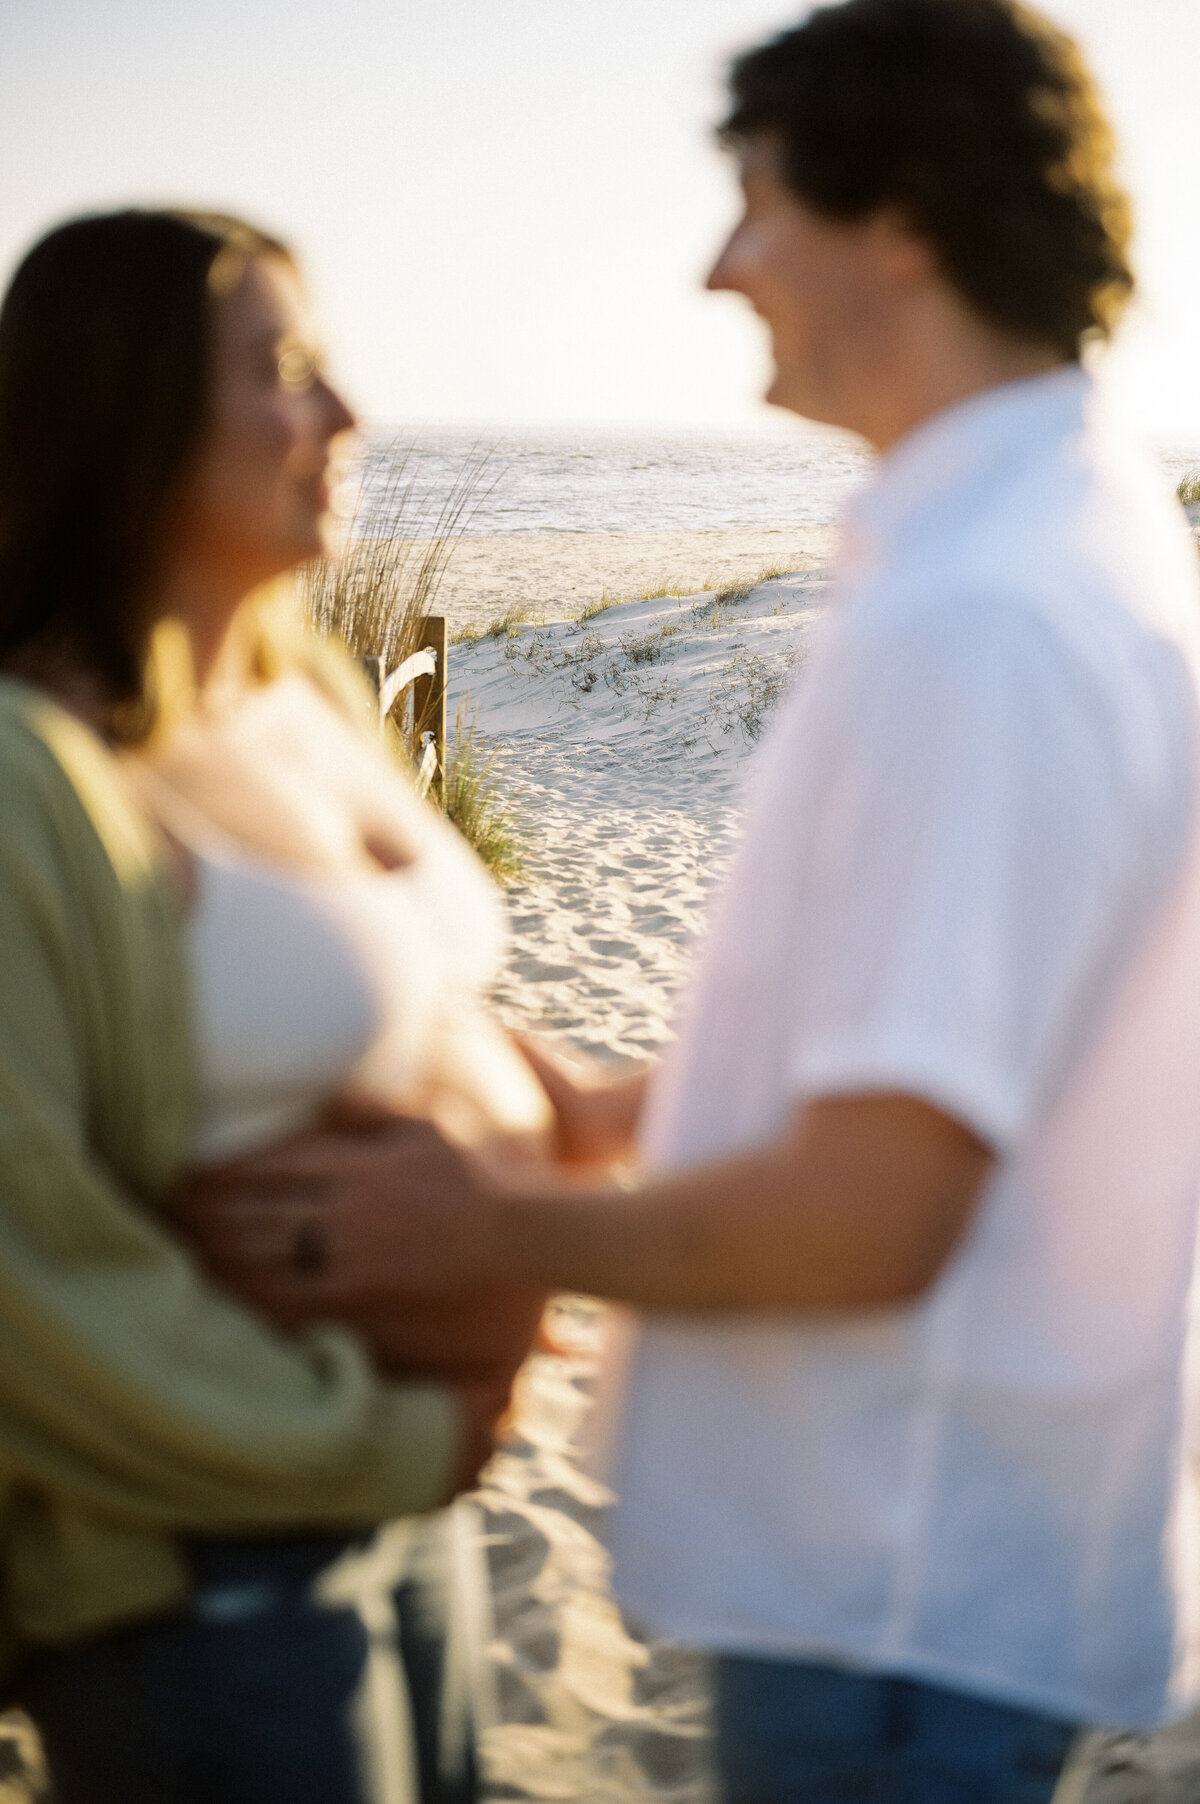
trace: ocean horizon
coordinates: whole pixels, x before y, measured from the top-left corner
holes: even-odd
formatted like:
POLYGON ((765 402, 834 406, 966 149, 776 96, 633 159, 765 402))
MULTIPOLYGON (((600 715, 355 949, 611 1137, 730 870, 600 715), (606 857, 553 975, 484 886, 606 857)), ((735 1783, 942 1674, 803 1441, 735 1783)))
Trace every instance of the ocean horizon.
MULTIPOLYGON (((469 537, 545 533, 577 534, 745 529, 796 530, 835 525, 852 492, 868 478, 874 458, 856 438, 798 420, 729 426, 518 425, 406 422, 372 429, 361 462, 362 491, 353 530, 364 537, 384 528, 417 538, 436 535, 449 507, 463 501, 455 531, 469 537)), ((1184 472, 1200 464, 1200 438, 1146 441, 1172 490, 1184 472)))

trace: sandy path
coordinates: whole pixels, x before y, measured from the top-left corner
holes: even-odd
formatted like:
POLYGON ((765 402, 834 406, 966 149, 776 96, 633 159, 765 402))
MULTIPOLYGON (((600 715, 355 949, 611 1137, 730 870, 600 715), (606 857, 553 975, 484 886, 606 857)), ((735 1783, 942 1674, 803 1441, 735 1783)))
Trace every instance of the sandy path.
MULTIPOLYGON (((555 1031, 599 1057, 643 1057, 663 1047, 713 888, 728 860, 747 758, 800 650, 825 588, 819 569, 767 584, 747 600, 716 606, 712 597, 667 598, 613 608, 586 623, 551 624, 455 647, 450 658, 451 702, 469 693, 481 730, 503 744, 507 779, 519 796, 529 857, 523 880, 509 892, 513 946, 495 999, 512 1022, 555 1031)), ((492 1462, 482 1500, 488 1512, 496 1622, 493 1658, 500 1719, 484 1737, 491 1798, 576 1800, 590 1804, 713 1804, 702 1677, 693 1657, 630 1637, 611 1596, 603 1537, 604 1495, 581 1474, 576 1457, 595 1360, 594 1317, 575 1310, 576 1352, 571 1358, 536 1357, 526 1369, 519 1420, 524 1440, 492 1462)))

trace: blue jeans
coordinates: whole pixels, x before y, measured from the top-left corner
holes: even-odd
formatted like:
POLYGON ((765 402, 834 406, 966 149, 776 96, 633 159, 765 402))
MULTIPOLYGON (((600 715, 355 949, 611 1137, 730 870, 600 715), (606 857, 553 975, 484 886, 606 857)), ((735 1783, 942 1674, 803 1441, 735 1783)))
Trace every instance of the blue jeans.
POLYGON ((1077 1729, 1073 1724, 959 1692, 917 1682, 780 1659, 722 1657, 715 1662, 714 1682, 718 1765, 727 1804, 1049 1804, 1077 1729))
MULTIPOLYGON (((312 1584, 338 1559, 364 1550, 370 1538, 318 1535, 250 1540, 205 1540, 188 1544, 197 1584, 195 1602, 176 1614, 37 1655, 17 1677, 15 1699, 32 1717, 42 1736, 58 1804, 363 1804, 372 1728, 365 1676, 371 1637, 358 1609, 314 1602, 312 1584)), ((472 1738, 461 1685, 459 1720, 451 1721, 447 1703, 445 1575, 437 1553, 437 1518, 419 1533, 415 1558, 391 1593, 399 1635, 388 1639, 396 1692, 406 1683, 413 1731, 409 1745, 423 1804, 472 1804, 476 1794, 472 1738)))

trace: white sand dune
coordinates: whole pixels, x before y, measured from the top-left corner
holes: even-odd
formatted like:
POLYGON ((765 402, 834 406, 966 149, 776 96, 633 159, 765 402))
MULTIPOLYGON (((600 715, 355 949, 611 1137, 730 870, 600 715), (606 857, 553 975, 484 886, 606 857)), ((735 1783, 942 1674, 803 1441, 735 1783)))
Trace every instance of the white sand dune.
POLYGON ((456 542, 438 592, 437 606, 456 625, 482 626, 514 606, 527 608, 550 621, 573 617, 605 595, 619 599, 637 596, 656 584, 679 591, 751 579, 767 565, 802 571, 827 564, 835 536, 832 528, 813 526, 794 529, 721 529, 690 531, 527 533, 463 537, 456 542))

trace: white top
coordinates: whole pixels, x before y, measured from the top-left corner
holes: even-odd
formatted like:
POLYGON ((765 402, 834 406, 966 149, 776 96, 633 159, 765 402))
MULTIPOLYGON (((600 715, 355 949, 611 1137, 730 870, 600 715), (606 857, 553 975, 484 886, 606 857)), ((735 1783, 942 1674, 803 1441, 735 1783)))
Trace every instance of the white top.
POLYGON ((623 1600, 661 1633, 713 1650, 785 1655, 916 1677, 1090 1722, 1153 1723, 1191 1682, 1178 1596, 1179 1377, 1200 1155, 1200 839, 1197 832, 1196 556, 1159 479, 1099 424, 1088 378, 1071 369, 978 396, 925 424, 892 452, 854 514, 836 598, 813 656, 758 759, 743 844, 714 921, 681 1035, 651 1102, 644 1149, 651 1167, 679 1167, 775 1137, 804 1098, 881 1089, 921 1096, 968 1124, 998 1151, 998 1163, 958 1252, 917 1305, 836 1315, 647 1318, 634 1351, 616 1474, 615 1567, 623 1600))
POLYGON ((372 1052, 387 1040, 397 1093, 417 1081, 420 1059, 445 996, 446 951, 430 928, 437 920, 415 906, 400 872, 335 880, 302 880, 234 851, 193 839, 196 888, 187 937, 197 1052, 198 1109, 192 1152, 200 1162, 228 1158, 288 1136, 306 1125, 323 1103, 355 1082, 372 1052))
POLYGON ((331 1097, 348 1090, 396 1108, 429 1114, 460 1140, 535 1132, 547 1105, 528 1073, 481 1008, 481 995, 499 968, 506 940, 502 907, 495 886, 460 837, 416 793, 400 772, 301 676, 290 674, 240 700, 234 712, 179 746, 172 762, 153 779, 153 804, 192 853, 196 884, 186 939, 192 982, 198 1100, 192 1153, 201 1162, 231 1157, 301 1130, 331 1097), (411 854, 403 868, 384 870, 363 852, 363 831, 411 854))

